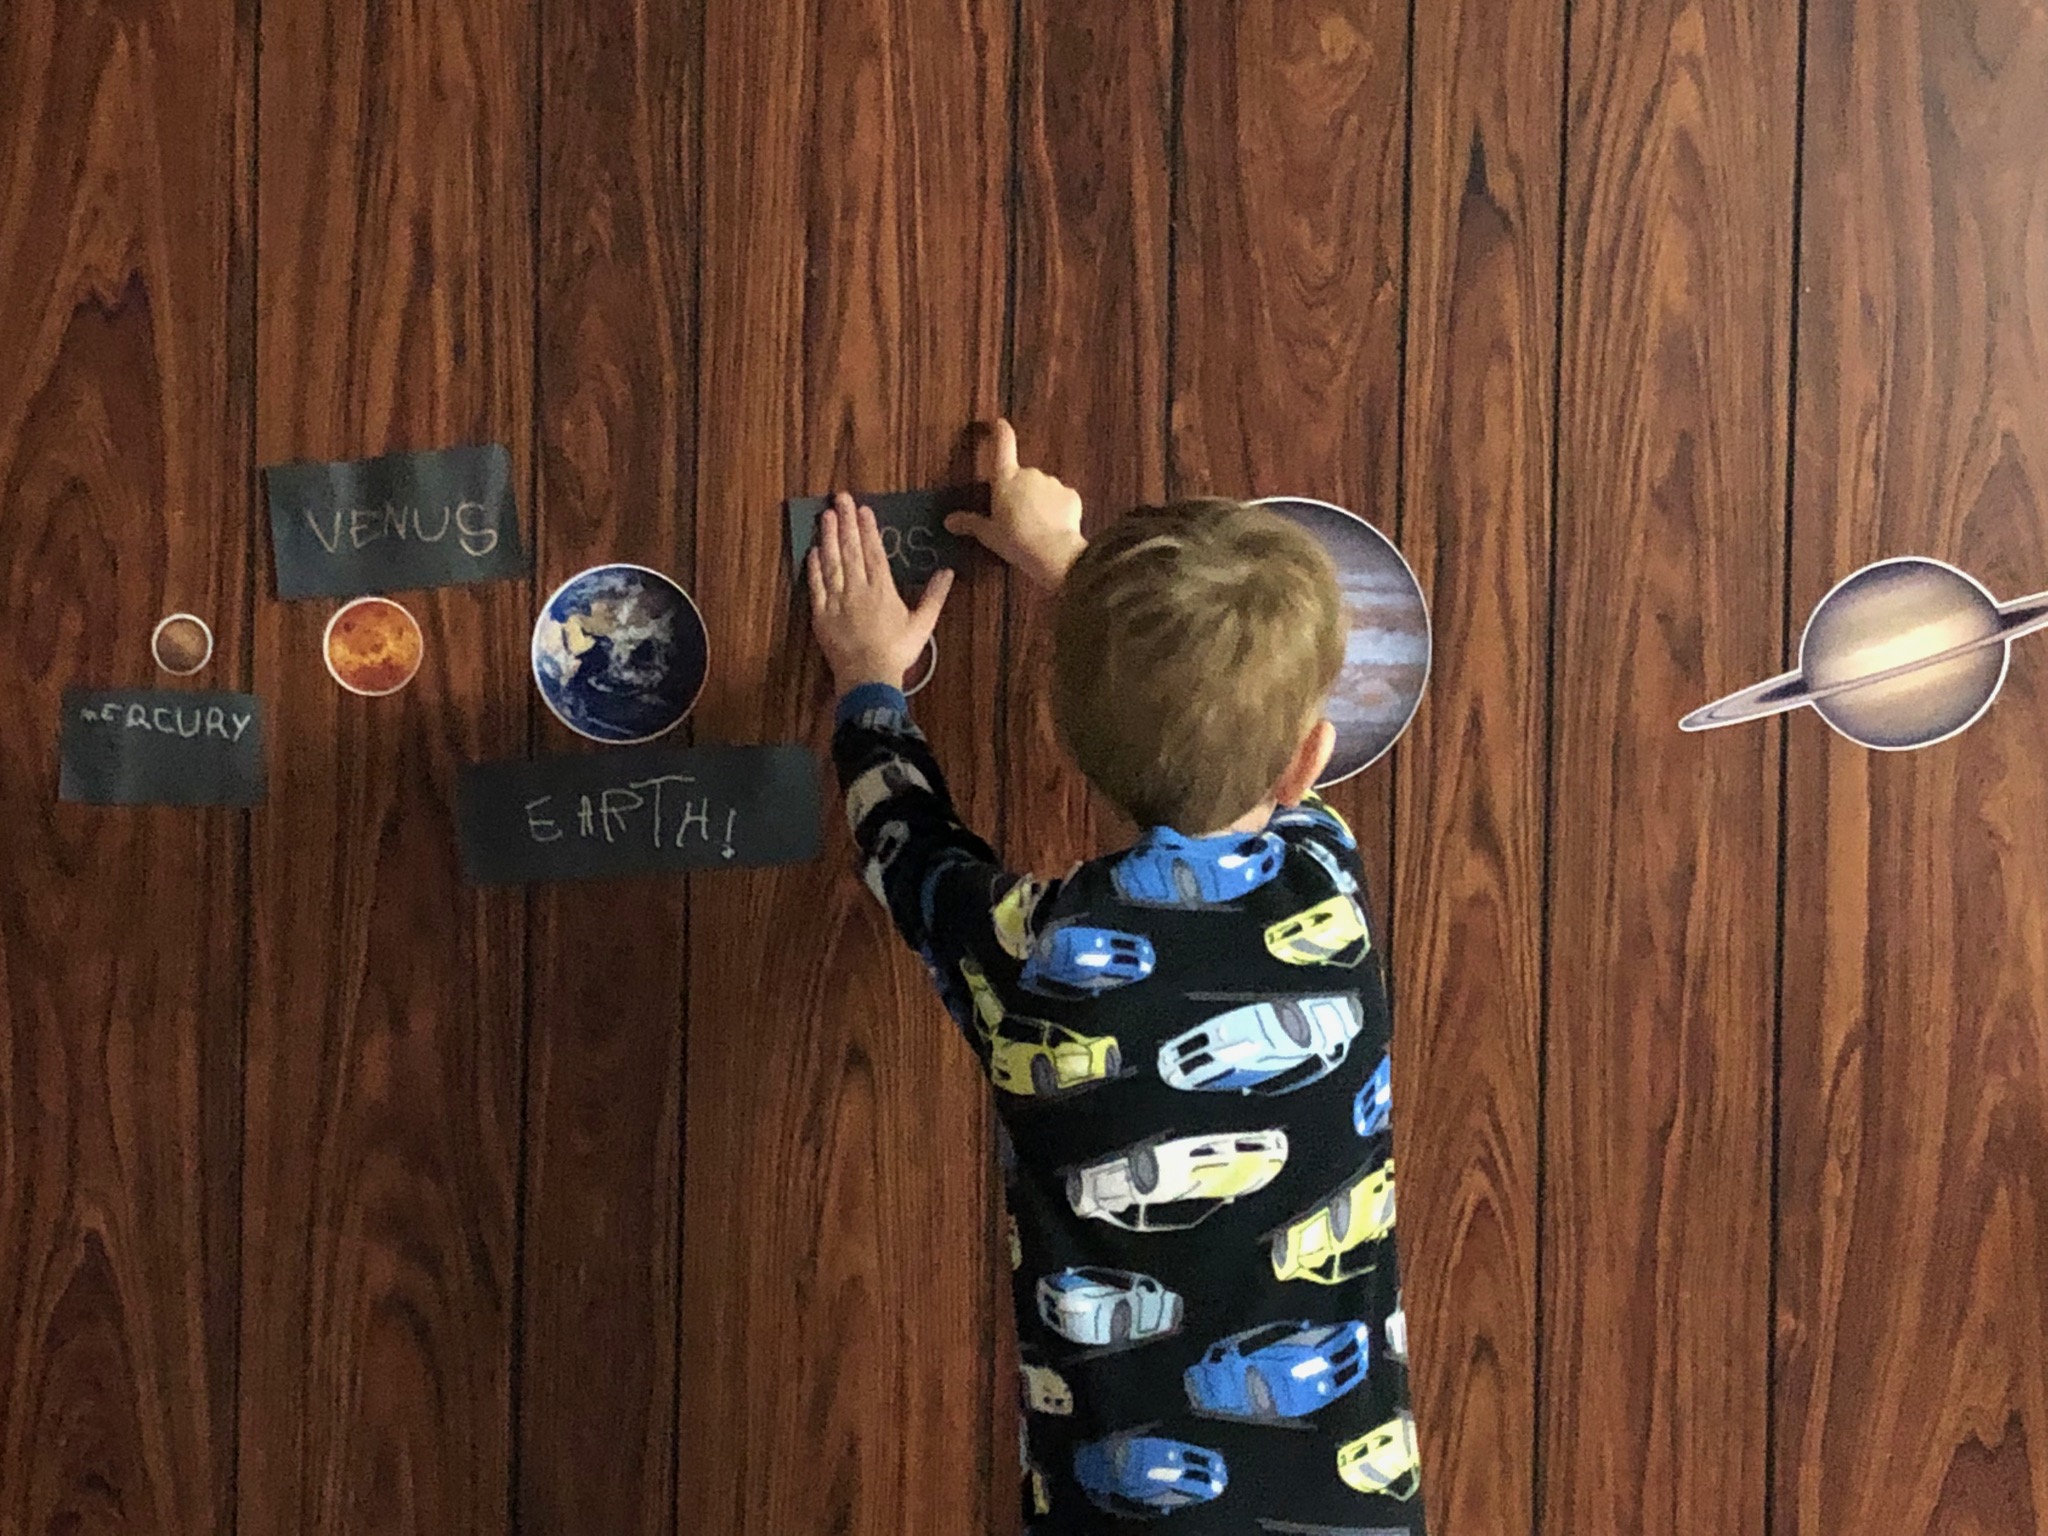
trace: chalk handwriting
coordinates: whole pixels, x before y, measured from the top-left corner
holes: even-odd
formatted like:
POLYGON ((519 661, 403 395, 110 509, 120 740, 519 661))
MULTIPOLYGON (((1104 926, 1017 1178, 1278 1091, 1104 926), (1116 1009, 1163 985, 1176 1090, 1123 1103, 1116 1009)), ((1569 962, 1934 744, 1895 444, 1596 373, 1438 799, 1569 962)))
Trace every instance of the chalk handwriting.
POLYGON ((239 741, 253 719, 253 714, 222 709, 218 706, 195 707, 189 710, 175 706, 147 706, 137 703, 110 702, 102 705, 88 706, 80 711, 81 719, 88 723, 114 725, 126 730, 140 730, 187 739, 215 737, 232 742, 239 741))
POLYGON ((886 558, 893 564, 903 566, 916 574, 936 571, 941 556, 928 527, 914 526, 906 530, 884 525, 879 529, 886 558))
MULTIPOLYGON (((696 783, 695 775, 676 773, 655 776, 574 796, 572 810, 562 813, 571 819, 576 837, 614 844, 633 838, 644 838, 653 847, 682 849, 693 834, 701 844, 713 844, 713 808, 710 796, 688 794, 687 787, 696 783)), ((534 843, 557 842, 570 834, 563 829, 563 816, 547 812, 556 796, 546 793, 523 803, 528 835, 534 843)), ((720 853, 728 861, 736 856, 737 807, 724 807, 720 853)))
POLYGON ((310 509, 302 512, 303 519, 327 554, 338 555, 345 544, 357 551, 384 538, 432 544, 446 540, 452 526, 457 544, 472 558, 482 558, 495 550, 500 539, 496 509, 468 500, 434 510, 386 502, 381 508, 335 508, 323 524, 310 509))

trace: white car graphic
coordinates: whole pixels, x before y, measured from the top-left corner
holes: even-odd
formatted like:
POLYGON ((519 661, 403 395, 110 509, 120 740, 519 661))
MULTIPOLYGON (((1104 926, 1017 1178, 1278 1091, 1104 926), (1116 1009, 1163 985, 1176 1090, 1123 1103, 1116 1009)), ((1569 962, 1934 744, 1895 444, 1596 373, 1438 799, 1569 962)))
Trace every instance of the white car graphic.
POLYGON ((1354 994, 1260 1001, 1220 1014, 1168 1040, 1159 1050, 1158 1072, 1169 1087, 1189 1091, 1233 1091, 1271 1095, 1286 1094, 1318 1080, 1341 1064, 1363 1025, 1362 1007, 1354 994))
POLYGON ((1067 1173, 1067 1198, 1076 1216, 1101 1220, 1128 1230, 1184 1230, 1197 1225, 1227 1204, 1270 1183, 1285 1166, 1289 1146, 1284 1132, 1274 1129, 1147 1142, 1067 1173))

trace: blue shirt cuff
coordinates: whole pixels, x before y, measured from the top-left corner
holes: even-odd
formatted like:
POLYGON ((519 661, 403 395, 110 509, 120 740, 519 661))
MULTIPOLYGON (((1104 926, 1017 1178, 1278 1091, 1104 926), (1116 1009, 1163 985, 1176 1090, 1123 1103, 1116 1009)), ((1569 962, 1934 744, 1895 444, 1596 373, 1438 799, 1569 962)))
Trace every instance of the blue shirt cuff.
POLYGON ((882 683, 868 683, 854 688, 841 699, 837 707, 835 729, 870 711, 879 709, 890 710, 908 717, 908 697, 898 688, 882 683))

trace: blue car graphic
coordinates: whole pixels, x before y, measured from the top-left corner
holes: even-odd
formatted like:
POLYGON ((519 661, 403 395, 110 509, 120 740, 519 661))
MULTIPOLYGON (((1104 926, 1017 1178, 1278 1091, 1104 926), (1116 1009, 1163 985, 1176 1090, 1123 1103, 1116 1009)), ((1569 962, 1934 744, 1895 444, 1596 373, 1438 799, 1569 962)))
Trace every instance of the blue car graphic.
POLYGON ((1073 1474, 1094 1505, 1111 1514, 1147 1518, 1216 1499, 1227 1488, 1227 1469, 1221 1453, 1169 1438, 1127 1433, 1082 1445, 1075 1453, 1073 1474))
POLYGON ((1368 1082, 1360 1088, 1353 1102, 1353 1123, 1357 1136, 1368 1138, 1386 1131, 1390 1125, 1392 1108, 1390 1084, 1391 1072, 1390 1056, 1383 1056, 1368 1082))
POLYGON ((1081 1000, 1148 978, 1156 965, 1156 953, 1149 939, 1112 929, 1062 922, 1040 934, 1020 973, 1021 986, 1037 995, 1071 1001, 1081 1000))
POLYGON ((1358 1320, 1320 1326, 1303 1320, 1268 1323, 1217 1341, 1183 1375, 1189 1405, 1197 1412, 1264 1420, 1302 1418, 1364 1383, 1370 1361, 1369 1328, 1358 1320))
POLYGON ((1188 909, 1227 905, 1255 891, 1279 875, 1286 846, 1270 831, 1239 839, 1191 839, 1169 829, 1157 829, 1113 867, 1112 878, 1120 897, 1134 905, 1188 909))
POLYGON ((1348 850, 1356 850, 1356 840, 1349 828, 1340 817, 1319 799, 1311 797, 1300 805, 1279 810, 1270 820, 1269 827, 1275 829, 1294 829, 1317 832, 1333 836, 1348 850))

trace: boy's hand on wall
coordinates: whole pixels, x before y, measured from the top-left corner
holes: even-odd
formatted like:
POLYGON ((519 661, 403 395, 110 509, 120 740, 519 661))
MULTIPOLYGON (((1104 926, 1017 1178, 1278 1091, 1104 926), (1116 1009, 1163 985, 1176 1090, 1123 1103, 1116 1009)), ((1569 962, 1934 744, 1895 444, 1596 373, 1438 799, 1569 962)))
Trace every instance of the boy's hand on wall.
POLYGON ((1082 504, 1079 494, 1040 469, 1020 467, 1016 434, 1008 420, 998 420, 994 427, 995 464, 991 479, 991 514, 986 517, 964 512, 950 515, 945 522, 949 532, 977 541, 1045 589, 1057 589, 1086 543, 1081 532, 1082 504))
POLYGON ((816 634, 842 695, 863 684, 884 683, 899 688, 929 641, 954 579, 952 570, 942 569, 935 574, 914 610, 907 607, 897 589, 872 509, 856 508, 851 497, 842 491, 824 513, 816 542, 806 560, 816 634))

